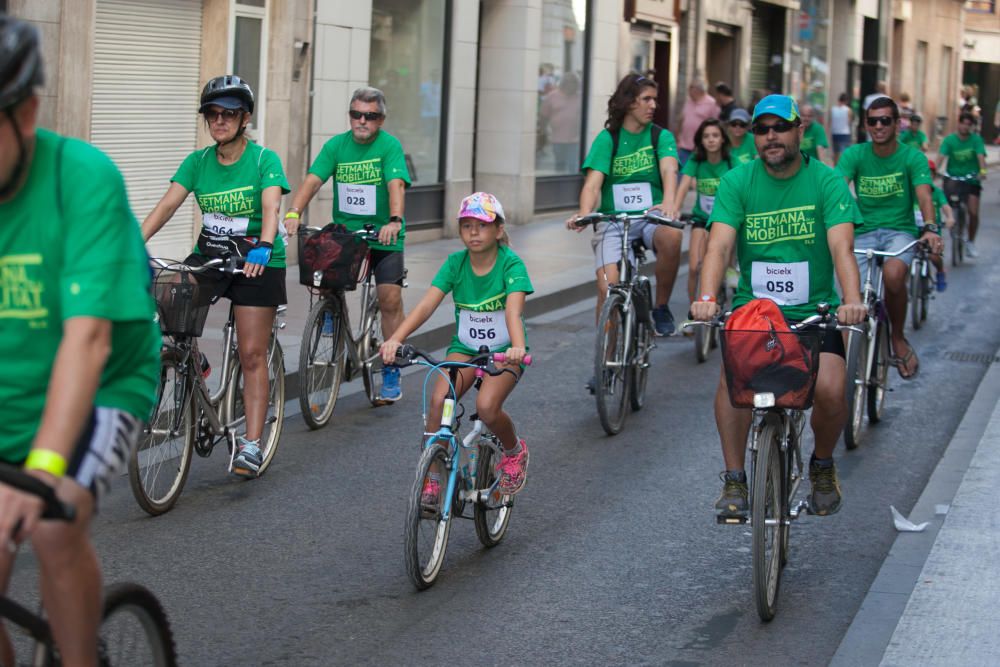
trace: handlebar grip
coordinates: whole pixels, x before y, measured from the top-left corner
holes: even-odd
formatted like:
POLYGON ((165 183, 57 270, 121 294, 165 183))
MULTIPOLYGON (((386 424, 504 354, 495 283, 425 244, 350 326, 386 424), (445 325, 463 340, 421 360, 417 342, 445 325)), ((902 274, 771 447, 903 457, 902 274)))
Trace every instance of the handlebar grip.
MULTIPOLYGON (((493 361, 496 363, 505 363, 507 355, 504 353, 494 353, 492 356, 493 361)), ((530 366, 532 362, 532 356, 528 354, 523 357, 522 362, 525 366, 530 366)))

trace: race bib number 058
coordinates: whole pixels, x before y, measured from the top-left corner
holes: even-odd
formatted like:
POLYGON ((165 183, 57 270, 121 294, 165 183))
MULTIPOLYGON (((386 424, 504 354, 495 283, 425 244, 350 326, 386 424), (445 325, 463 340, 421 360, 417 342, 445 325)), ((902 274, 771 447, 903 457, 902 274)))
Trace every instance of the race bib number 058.
POLYGON ((808 261, 789 263, 753 262, 751 272, 751 285, 754 296, 758 298, 767 298, 772 300, 780 306, 800 305, 808 303, 810 290, 808 261))
POLYGON ((475 350, 484 345, 491 349, 510 345, 510 338, 505 319, 505 310, 486 312, 476 312, 464 309, 459 312, 458 333, 459 341, 464 345, 475 350))
POLYGON ((628 184, 615 184, 612 188, 614 202, 614 206, 617 211, 634 211, 647 209, 653 207, 651 188, 650 183, 630 183, 628 184))
POLYGON ((368 185, 338 183, 338 207, 341 212, 357 215, 376 216, 376 186, 368 185))

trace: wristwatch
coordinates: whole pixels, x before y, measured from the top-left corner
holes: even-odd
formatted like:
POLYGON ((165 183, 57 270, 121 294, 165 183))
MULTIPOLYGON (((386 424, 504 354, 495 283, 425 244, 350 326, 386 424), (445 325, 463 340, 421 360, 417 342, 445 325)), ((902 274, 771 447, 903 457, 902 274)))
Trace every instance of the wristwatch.
POLYGON ((391 223, 394 222, 398 222, 402 224, 403 220, 401 216, 393 215, 394 216, 390 216, 388 221, 391 223))
POLYGON ((940 234, 939 226, 935 223, 925 223, 921 229, 921 233, 925 233, 930 232, 936 234, 940 234))

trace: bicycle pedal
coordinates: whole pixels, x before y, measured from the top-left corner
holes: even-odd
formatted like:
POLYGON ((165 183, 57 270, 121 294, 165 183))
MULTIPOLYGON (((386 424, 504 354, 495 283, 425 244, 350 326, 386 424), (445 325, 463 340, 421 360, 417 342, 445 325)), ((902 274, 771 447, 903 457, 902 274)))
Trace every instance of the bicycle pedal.
POLYGON ((734 516, 716 515, 717 524, 724 525, 744 525, 749 523, 749 516, 734 516))

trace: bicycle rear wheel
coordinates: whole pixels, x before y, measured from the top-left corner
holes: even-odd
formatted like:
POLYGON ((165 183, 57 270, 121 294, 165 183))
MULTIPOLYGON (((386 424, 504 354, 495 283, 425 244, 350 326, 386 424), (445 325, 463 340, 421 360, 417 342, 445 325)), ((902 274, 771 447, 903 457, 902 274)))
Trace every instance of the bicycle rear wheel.
POLYGON ((434 584, 444 561, 450 529, 451 513, 446 520, 441 513, 445 497, 448 476, 447 463, 447 453, 441 444, 436 443, 423 449, 410 495, 405 530, 405 561, 407 573, 414 586, 419 590, 424 590, 434 584), (437 507, 425 507, 421 500, 424 485, 433 466, 440 474, 440 489, 437 507))
POLYGON ((624 333, 624 326, 626 315, 625 301, 622 295, 612 292, 607 296, 598 322, 595 355, 595 393, 599 418, 604 429, 610 436, 620 432, 627 414, 625 407, 627 401, 630 382, 630 366, 626 359, 627 343, 624 333))
MULTIPOLYGON (((270 465, 278 446, 283 425, 285 394, 285 372, 283 351, 279 341, 273 340, 268 355, 268 384, 269 390, 267 410, 260 440, 261 457, 262 461, 257 473, 258 477, 262 475, 270 465)), ((245 406, 243 400, 244 379, 240 362, 236 357, 229 393, 229 411, 232 421, 245 416, 245 406)))
POLYGON ((848 335, 847 350, 847 364, 845 389, 848 412, 847 420, 844 431, 844 438, 846 449, 851 450, 857 448, 860 443, 865 411, 868 380, 867 375, 867 360, 868 342, 866 334, 854 331, 850 331, 848 335))
POLYGON ((951 262, 953 267, 959 266, 962 262, 964 258, 965 211, 964 206, 960 203, 955 208, 955 222, 951 230, 951 262))
POLYGON ((880 319, 876 327, 876 339, 874 347, 875 359, 872 360, 867 396, 868 404, 868 415, 870 423, 877 423, 883 418, 885 399, 888 388, 888 382, 890 362, 890 338, 888 326, 885 320, 880 319))
POLYGON ((778 429, 772 424, 765 424, 759 436, 758 447, 754 460, 753 481, 751 492, 751 514, 753 569, 753 590, 758 615, 764 621, 771 621, 775 615, 782 568, 783 530, 781 523, 785 520, 786 510, 784 497, 783 462, 778 429))
POLYGON ((103 666, 130 666, 174 667, 177 663, 173 636, 167 616, 157 598, 147 589, 139 585, 126 583, 110 586, 106 591, 99 634, 99 664, 103 666))
POLYGON ((346 352, 345 342, 348 323, 341 310, 337 301, 333 299, 321 299, 312 308, 307 318, 300 349, 298 378, 299 384, 299 401, 303 418, 308 427, 313 430, 321 428, 329 422, 336 404, 343 375, 346 352))
POLYGON ((180 353, 168 348, 161 353, 160 375, 155 406, 136 449, 130 457, 128 469, 130 485, 135 499, 143 510, 154 516, 165 513, 173 507, 180 495, 189 472, 195 436, 194 398, 189 375, 185 374, 180 353))
MULTIPOLYGON (((502 495, 497 491, 493 491, 487 500, 474 503, 473 509, 474 520, 477 536, 484 547, 491 548, 500 543, 505 535, 509 524, 514 498, 508 495, 502 495)), ((478 489, 490 489, 498 479, 497 468, 500 455, 488 442, 481 442, 478 449, 478 454, 476 480, 478 489)))

